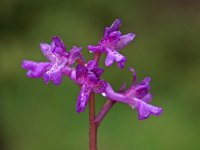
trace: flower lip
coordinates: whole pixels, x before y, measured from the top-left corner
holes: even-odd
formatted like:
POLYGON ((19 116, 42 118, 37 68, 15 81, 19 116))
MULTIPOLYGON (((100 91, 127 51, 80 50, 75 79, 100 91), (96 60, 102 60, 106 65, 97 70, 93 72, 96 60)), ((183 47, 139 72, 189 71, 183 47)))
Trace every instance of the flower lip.
POLYGON ((152 115, 159 116, 163 111, 163 109, 159 107, 157 107, 147 104, 143 102, 139 102, 137 107, 138 113, 138 119, 141 120, 147 119, 150 115, 152 115))
POLYGON ((81 88, 81 90, 77 100, 76 107, 76 112, 81 113, 79 112, 84 112, 85 109, 89 98, 89 93, 90 95, 91 88, 84 84, 83 85, 81 88))

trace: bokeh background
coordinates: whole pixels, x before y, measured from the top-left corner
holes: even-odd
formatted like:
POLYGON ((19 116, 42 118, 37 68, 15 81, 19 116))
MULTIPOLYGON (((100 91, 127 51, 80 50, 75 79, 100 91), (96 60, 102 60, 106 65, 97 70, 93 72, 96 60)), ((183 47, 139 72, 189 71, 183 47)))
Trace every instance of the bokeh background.
MULTIPOLYGON (((146 76, 152 77, 151 87, 154 97, 152 104, 160 106, 164 108, 164 113, 159 117, 151 117, 144 121, 137 120, 137 112, 132 110, 129 106, 122 104, 116 104, 106 117, 99 129, 98 140, 99 150, 196 150, 200 149, 200 108, 200 79, 200 2, 197 0, 151 0, 147 1, 143 0, 125 0, 121 1, 115 0, 61 0, 57 1, 39 0, 30 1, 20 0, 2 0, 0 4, 0 125, 0 150, 88 150, 88 109, 85 113, 77 114, 75 111, 75 105, 79 89, 71 80, 63 77, 63 83, 59 86, 55 86, 51 83, 46 86, 41 79, 30 79, 25 76, 26 71, 21 68, 21 63, 23 59, 29 59, 37 61, 46 61, 39 48, 39 42, 50 42, 53 35, 59 35, 69 49, 74 45, 83 46, 83 54, 87 60, 93 58, 87 49, 87 44, 96 44, 103 34, 104 27, 110 25, 116 18, 120 18, 123 23, 121 29, 123 33, 133 32, 137 35, 134 41, 120 53, 126 55, 128 60, 124 70, 119 70, 115 65, 110 68, 106 68, 103 78, 110 82, 116 90, 125 82, 130 86, 132 77, 127 67, 132 66, 136 69, 138 75, 138 79, 141 80, 146 76)), ((97 95, 97 111, 105 103, 105 99, 97 95)), ((104 67, 102 58, 100 66, 104 67)))

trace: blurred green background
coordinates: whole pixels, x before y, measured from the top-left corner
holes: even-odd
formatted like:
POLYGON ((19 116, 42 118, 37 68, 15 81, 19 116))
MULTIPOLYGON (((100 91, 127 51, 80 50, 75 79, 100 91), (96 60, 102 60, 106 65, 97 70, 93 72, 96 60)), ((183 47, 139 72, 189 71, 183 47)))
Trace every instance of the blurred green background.
MULTIPOLYGON (((87 0, 83 1, 79 0, 61 0, 57 1, 37 0, 32 1, 18 0, 2 0, 0 4, 0 104, 0 150, 7 150, 88 150, 88 109, 85 113, 77 114, 75 111, 75 103, 80 89, 70 80, 64 77, 63 82, 60 86, 55 86, 51 83, 46 86, 41 79, 30 79, 25 76, 25 71, 20 66, 23 59, 28 59, 38 61, 46 61, 39 48, 39 42, 50 42, 53 35, 59 35, 69 49, 74 45, 83 46, 83 53, 87 60, 92 58, 87 49, 87 44, 96 44, 103 34, 105 26, 109 26, 116 18, 120 18, 122 22, 121 32, 125 33, 132 32, 136 34, 135 40, 120 53, 126 55, 128 60, 124 70, 119 70, 115 65, 110 68, 106 68, 103 78, 110 82, 117 91, 124 81, 130 86, 132 77, 127 67, 132 66, 136 69, 138 75, 138 79, 141 80, 146 76, 151 76, 152 80, 151 84, 154 97, 152 104, 160 106, 164 108, 164 113, 159 117, 151 117, 144 121, 138 121, 136 111, 132 111, 131 108, 123 104, 116 104, 106 117, 99 129, 98 140, 99 150, 196 150, 200 149, 199 132, 200 134, 200 79, 200 2, 197 0, 151 0, 147 1, 143 0, 125 0, 121 1, 113 0, 87 0)), ((97 109, 99 110, 106 100, 98 94, 97 99, 97 109)), ((100 66, 104 67, 102 58, 100 66)))

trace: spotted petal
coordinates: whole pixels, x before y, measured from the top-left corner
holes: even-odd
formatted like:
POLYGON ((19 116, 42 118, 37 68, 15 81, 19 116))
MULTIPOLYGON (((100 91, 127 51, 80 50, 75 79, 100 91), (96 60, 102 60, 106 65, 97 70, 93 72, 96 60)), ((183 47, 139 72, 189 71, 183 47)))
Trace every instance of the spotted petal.
POLYGON ((59 65, 58 67, 55 63, 55 65, 51 67, 51 69, 47 71, 44 75, 44 77, 43 77, 46 84, 49 84, 47 83, 51 80, 55 85, 59 85, 62 81, 62 69, 59 65))
POLYGON ((84 83, 83 86, 81 88, 80 95, 79 93, 78 99, 76 105, 76 112, 81 113, 79 112, 84 112, 85 108, 86 108, 89 97, 89 96, 91 89, 92 88, 87 87, 84 83))

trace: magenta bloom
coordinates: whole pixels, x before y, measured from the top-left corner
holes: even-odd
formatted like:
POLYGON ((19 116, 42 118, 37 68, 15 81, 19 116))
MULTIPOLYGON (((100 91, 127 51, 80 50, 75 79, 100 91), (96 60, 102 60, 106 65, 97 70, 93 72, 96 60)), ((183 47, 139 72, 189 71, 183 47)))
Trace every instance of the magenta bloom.
POLYGON ((123 68, 125 64, 126 58, 125 56, 121 55, 118 51, 122 49, 127 45, 134 39, 135 35, 136 34, 130 33, 124 35, 123 36, 119 30, 120 25, 121 27, 121 21, 118 19, 116 19, 113 24, 109 27, 106 27, 104 32, 104 36, 98 44, 99 45, 95 46, 89 45, 88 48, 91 52, 97 52, 106 53, 107 57, 106 55, 105 65, 108 66, 110 66, 115 62, 113 61, 117 62, 119 68, 123 68))
POLYGON ((50 80, 56 85, 61 84, 63 75, 68 77, 74 81, 80 88, 80 92, 77 99, 76 106, 76 112, 80 113, 84 111, 87 105, 91 93, 101 94, 109 99, 103 107, 99 114, 95 118, 94 108, 96 107, 92 103, 95 97, 91 97, 90 118, 90 123, 95 123, 95 126, 98 126, 101 121, 115 102, 121 102, 129 105, 132 109, 136 109, 138 112, 138 119, 141 120, 148 118, 150 115, 154 115, 158 116, 162 113, 162 108, 154 106, 149 104, 152 99, 152 96, 150 92, 150 84, 151 78, 149 77, 144 78, 144 80, 139 83, 136 82, 136 73, 134 69, 130 67, 130 70, 133 74, 133 81, 130 87, 127 90, 125 83, 118 92, 114 91, 111 85, 101 78, 101 76, 105 71, 97 66, 101 55, 99 54, 106 53, 105 66, 111 66, 115 61, 120 69, 124 68, 126 60, 126 57, 119 53, 119 51, 129 44, 134 38, 136 34, 130 33, 123 35, 119 30, 121 23, 120 19, 116 19, 110 27, 106 27, 104 33, 103 37, 96 46, 91 45, 87 46, 90 52, 94 53, 93 60, 88 61, 84 61, 81 51, 82 48, 80 47, 73 46, 71 50, 67 52, 64 44, 59 37, 55 36, 52 38, 52 42, 50 44, 42 43, 40 44, 40 48, 43 54, 47 57, 48 61, 46 62, 37 62, 29 60, 24 60, 22 63, 22 68, 27 70, 26 75, 31 78, 43 78, 45 83, 48 84, 50 80), (73 64, 77 63, 78 65, 73 64))
POLYGON ((106 95, 107 97, 115 101, 119 101, 127 104, 132 107, 133 109, 136 108, 138 112, 138 119, 141 120, 148 118, 150 115, 156 115, 157 116, 161 114, 162 111, 162 108, 159 107, 156 107, 149 104, 148 104, 151 101, 152 98, 152 95, 149 93, 149 90, 150 90, 150 86, 149 84, 151 79, 149 77, 147 77, 143 81, 139 83, 138 84, 136 83, 136 74, 133 68, 130 68, 130 71, 133 72, 133 82, 129 89, 125 91, 125 87, 123 87, 124 89, 122 89, 120 90, 121 92, 120 93, 117 93, 113 91, 112 87, 108 84, 106 89, 106 95), (125 92, 122 92, 122 91, 125 91, 125 92))
POLYGON ((92 91, 96 93, 101 93, 105 92, 105 91, 107 84, 104 80, 100 79, 100 77, 104 71, 104 70, 100 68, 96 65, 96 61, 92 60, 93 61, 89 61, 86 65, 77 65, 76 70, 76 81, 81 87, 80 94, 79 94, 76 106, 76 111, 79 112, 79 113, 84 111, 86 107, 89 97, 90 92, 92 91))
POLYGON ((69 75, 72 71, 70 68, 78 57, 81 59, 83 59, 83 58, 80 52, 81 50, 82 49, 74 46, 67 54, 66 49, 66 48, 64 44, 58 37, 55 36, 51 39, 53 39, 50 45, 45 43, 41 43, 40 46, 41 50, 45 56, 46 56, 49 61, 50 62, 36 62, 28 60, 24 60, 22 63, 22 68, 28 70, 27 75, 28 77, 33 78, 43 78, 46 84, 51 80, 55 85, 59 85, 62 81, 62 75, 65 74, 69 75))

